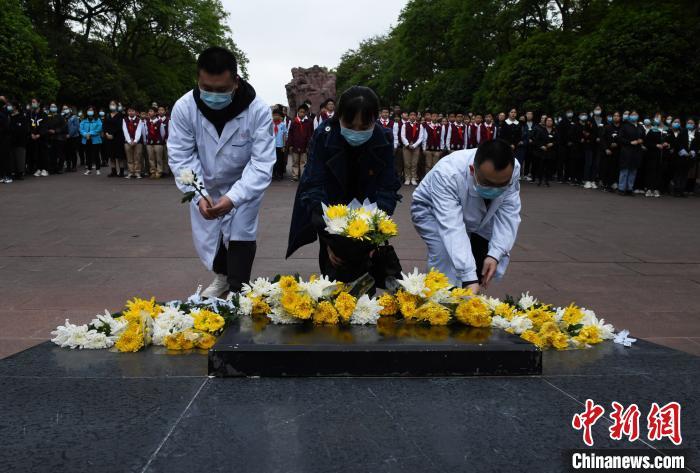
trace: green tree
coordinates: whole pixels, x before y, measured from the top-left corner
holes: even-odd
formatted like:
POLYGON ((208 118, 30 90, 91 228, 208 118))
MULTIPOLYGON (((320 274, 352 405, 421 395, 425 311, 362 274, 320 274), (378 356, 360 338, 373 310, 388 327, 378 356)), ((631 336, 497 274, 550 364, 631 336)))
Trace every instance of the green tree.
POLYGON ((25 100, 32 96, 36 96, 43 99, 53 98, 59 85, 54 68, 54 64, 49 55, 49 50, 46 40, 34 31, 30 20, 24 13, 16 0, 0 0, 0 92, 7 96, 25 100))

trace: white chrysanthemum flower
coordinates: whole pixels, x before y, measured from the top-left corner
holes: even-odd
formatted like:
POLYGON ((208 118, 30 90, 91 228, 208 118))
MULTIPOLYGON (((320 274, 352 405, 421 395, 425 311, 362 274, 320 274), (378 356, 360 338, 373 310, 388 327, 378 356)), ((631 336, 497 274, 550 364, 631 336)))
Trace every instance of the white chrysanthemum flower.
POLYGON ((613 339, 614 343, 621 344, 627 347, 631 347, 632 343, 636 342, 637 339, 629 337, 630 332, 626 328, 615 335, 613 339))
POLYGON ((273 288, 273 285, 268 278, 258 277, 251 285, 251 291, 255 296, 262 297, 267 296, 273 288))
POLYGON ((561 324, 563 316, 565 312, 565 308, 559 307, 555 310, 554 320, 557 324, 561 324))
POLYGON ((488 296, 483 295, 479 295, 479 297, 489 308, 492 312, 495 311, 496 307, 502 302, 499 299, 488 296))
POLYGON ((406 274, 402 272, 402 279, 397 281, 404 289, 407 293, 418 296, 424 297, 427 288, 425 284, 426 274, 419 273, 417 268, 414 268, 414 272, 406 274))
POLYGON ((516 316, 511 319, 510 323, 510 327, 514 333, 520 335, 526 330, 531 329, 533 325, 531 320, 527 316, 519 315, 521 316, 516 316))
POLYGON ((271 308, 272 309, 270 314, 268 314, 268 317, 272 323, 277 324, 291 324, 300 323, 301 320, 286 314, 280 306, 276 306, 271 308))
POLYGON ((538 300, 534 297, 530 295, 528 290, 528 292, 521 294, 521 297, 518 303, 521 309, 526 310, 528 309, 538 302, 538 300))
POLYGON ((56 344, 64 348, 79 349, 102 349, 111 347, 114 343, 105 334, 94 330, 89 330, 86 324, 80 326, 72 324, 66 318, 64 326, 58 326, 55 331, 50 333, 55 337, 50 340, 56 344))
POLYGON ((375 324, 380 315, 380 313, 383 308, 375 298, 371 298, 366 294, 358 298, 355 309, 350 318, 350 323, 363 325, 366 324, 375 324))
POLYGON ((315 302, 324 297, 328 297, 333 291, 337 285, 336 281, 332 281, 326 276, 321 276, 312 281, 303 281, 299 283, 299 287, 304 290, 315 302))
POLYGON ((97 329, 101 328, 104 326, 109 326, 110 338, 115 340, 124 330, 128 326, 128 322, 123 317, 114 318, 105 308, 104 314, 98 314, 95 319, 92 320, 90 324, 97 329))
POLYGON ((442 304, 453 303, 454 301, 450 291, 447 287, 436 291, 430 296, 429 301, 435 303, 442 304))
POLYGON ((583 312, 583 317, 579 323, 583 324, 584 326, 589 325, 597 325, 598 321, 598 319, 594 311, 588 309, 582 308, 581 309, 582 314, 583 312))
POLYGON ((176 308, 165 307, 160 315, 153 321, 153 332, 152 343, 155 345, 163 345, 166 336, 194 327, 194 321, 192 316, 181 311, 176 308))
POLYGON ((604 319, 597 319, 589 325, 595 326, 598 330, 601 338, 605 340, 609 340, 614 338, 615 334, 615 330, 613 324, 606 324, 604 319))
POLYGON ((186 185, 193 185, 195 182, 195 176, 194 172, 190 169, 182 169, 178 178, 178 180, 181 184, 186 185))
POLYGON ((251 316, 253 309, 253 304, 251 299, 242 293, 239 297, 239 314, 246 316, 251 316))
POLYGON ((510 326, 510 321, 507 319, 501 316, 493 316, 491 320, 491 326, 495 328, 503 329, 504 330, 509 328, 510 326))
POLYGON ((328 218, 324 218, 326 225, 325 229, 328 233, 336 235, 342 235, 345 231, 348 225, 348 217, 340 217, 333 219, 328 218))

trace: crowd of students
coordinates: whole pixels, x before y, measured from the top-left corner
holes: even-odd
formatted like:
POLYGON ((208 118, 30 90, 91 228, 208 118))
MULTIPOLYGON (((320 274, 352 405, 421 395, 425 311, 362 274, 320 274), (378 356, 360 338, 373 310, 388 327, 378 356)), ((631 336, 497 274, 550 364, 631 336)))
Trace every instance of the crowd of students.
POLYGON ((24 105, 0 95, 0 181, 7 184, 23 179, 27 175, 39 177, 78 171, 78 166, 84 167, 84 175, 96 174, 100 176, 102 167, 110 168, 109 177, 120 177, 138 179, 145 177, 156 179, 170 175, 167 159, 167 146, 169 123, 169 109, 154 103, 146 110, 138 112, 134 106, 125 107, 116 100, 111 101, 105 109, 92 106, 79 110, 69 105, 58 107, 56 103, 41 104, 37 98, 24 105))
MULTIPOLYGON (((589 189, 601 189, 623 195, 643 194, 648 197, 660 197, 663 193, 681 197, 694 194, 698 172, 698 157, 700 139, 696 140, 697 125, 694 119, 676 117, 657 112, 642 119, 636 110, 603 112, 602 107, 596 105, 591 113, 567 110, 559 116, 542 114, 537 120, 531 110, 520 116, 516 109, 496 114, 465 113, 459 112, 445 114, 427 110, 422 113, 386 107, 381 109, 377 124, 385 130, 387 140, 394 145, 396 169, 406 186, 415 186, 440 158, 454 151, 476 147, 484 141, 499 139, 507 141, 521 165, 522 179, 547 186, 554 180, 589 189)), ((292 180, 298 180, 306 161, 306 155, 314 130, 334 113, 335 105, 332 100, 325 100, 318 115, 310 114, 310 103, 299 105, 295 118, 288 118, 286 108, 278 105, 273 108, 278 161, 275 171, 275 179, 283 179, 289 153, 292 157, 292 180)))

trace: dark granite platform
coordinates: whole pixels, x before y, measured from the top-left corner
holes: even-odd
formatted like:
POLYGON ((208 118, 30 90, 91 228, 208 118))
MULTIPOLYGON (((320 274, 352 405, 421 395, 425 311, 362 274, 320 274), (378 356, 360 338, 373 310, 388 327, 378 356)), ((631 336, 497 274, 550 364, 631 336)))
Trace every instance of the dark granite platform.
POLYGON ((244 319, 227 328, 209 354, 209 374, 218 377, 241 376, 439 376, 522 375, 533 375, 542 373, 542 353, 536 346, 500 329, 466 327, 461 325, 441 326, 426 326, 392 321, 381 326, 316 326, 309 324, 276 325, 270 324, 259 326, 250 319, 244 319))
MULTIPOLYGON (((610 402, 638 403, 645 415, 650 402, 680 401, 683 408, 683 449, 693 470, 700 464, 700 358, 643 341, 628 349, 608 342, 586 351, 544 352, 542 376, 434 378, 208 378, 206 354, 171 354, 159 348, 129 355, 100 351, 69 351, 46 343, 0 361, 0 472, 84 472, 291 472, 478 472, 566 472, 565 451, 583 447, 580 433, 571 429, 571 416, 580 411, 588 397, 610 409, 610 402)), ((602 418, 594 427, 595 448, 655 449, 671 447, 670 442, 618 442, 608 439, 609 418, 602 418)))

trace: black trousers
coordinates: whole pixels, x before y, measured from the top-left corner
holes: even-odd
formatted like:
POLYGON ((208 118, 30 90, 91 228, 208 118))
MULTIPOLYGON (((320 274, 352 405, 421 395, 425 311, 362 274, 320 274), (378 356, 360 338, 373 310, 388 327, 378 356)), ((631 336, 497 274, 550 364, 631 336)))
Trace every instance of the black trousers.
POLYGON ((472 253, 475 260, 476 266, 477 275, 479 283, 481 284, 483 279, 482 274, 484 261, 488 254, 489 241, 475 233, 469 235, 471 246, 472 253))
POLYGON ((65 149, 65 154, 66 168, 71 170, 75 170, 77 166, 78 149, 80 145, 80 137, 71 137, 67 139, 65 149))
POLYGON ((273 177, 278 178, 283 178, 286 170, 287 162, 287 156, 282 147, 276 147, 276 161, 273 170, 273 177))
POLYGON ((59 173, 63 171, 64 164, 65 160, 65 141, 57 140, 52 140, 48 142, 49 160, 49 172, 54 173, 59 173))
POLYGON ((85 144, 86 160, 86 165, 89 170, 93 165, 96 170, 100 170, 101 163, 100 160, 101 160, 100 156, 101 144, 93 144, 89 142, 85 144))
POLYGON ((228 249, 221 240, 216 256, 213 262, 213 269, 215 273, 222 275, 226 275, 229 286, 229 290, 233 292, 239 292, 243 284, 249 282, 251 278, 252 267, 257 249, 256 241, 229 241, 228 249))

